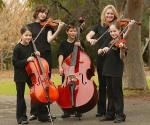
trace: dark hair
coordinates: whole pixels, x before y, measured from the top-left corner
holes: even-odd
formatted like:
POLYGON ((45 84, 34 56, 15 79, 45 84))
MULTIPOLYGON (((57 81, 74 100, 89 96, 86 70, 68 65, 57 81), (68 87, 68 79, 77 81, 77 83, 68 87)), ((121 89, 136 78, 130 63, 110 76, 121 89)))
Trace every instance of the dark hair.
POLYGON ((21 34, 23 34, 27 31, 30 31, 31 33, 31 29, 27 26, 23 26, 20 31, 21 34))
POLYGON ((49 11, 48 7, 45 5, 40 5, 38 6, 37 6, 33 15, 33 18, 36 19, 39 13, 42 12, 47 12, 47 16, 49 12, 49 11))
POLYGON ((74 28, 77 29, 77 27, 75 23, 71 23, 67 25, 69 26, 66 27, 66 31, 67 31, 72 28, 73 30, 74 28))

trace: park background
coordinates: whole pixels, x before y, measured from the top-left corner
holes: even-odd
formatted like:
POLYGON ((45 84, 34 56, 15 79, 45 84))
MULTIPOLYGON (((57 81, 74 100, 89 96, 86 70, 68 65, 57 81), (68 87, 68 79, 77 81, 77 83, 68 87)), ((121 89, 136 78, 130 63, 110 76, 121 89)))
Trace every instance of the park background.
MULTIPOLYGON (((149 71, 150 67, 150 46, 149 42, 150 36, 150 0, 0 0, 0 61, 0 95, 16 95, 15 89, 15 85, 13 81, 13 76, 12 55, 13 49, 18 42, 20 38, 20 28, 24 25, 33 21, 32 15, 34 10, 36 6, 40 4, 44 4, 48 6, 50 10, 49 16, 55 19, 61 19, 63 22, 68 23, 72 21, 77 21, 80 16, 84 17, 86 25, 84 30, 81 35, 81 41, 85 49, 91 58, 95 64, 96 47, 91 47, 88 43, 85 38, 86 35, 93 26, 99 22, 101 12, 104 7, 109 4, 113 4, 117 9, 121 18, 135 19, 143 24, 141 26, 135 25, 127 38, 128 54, 125 60, 124 77, 123 77, 125 93, 127 95, 132 91, 133 94, 138 93, 149 92, 150 84, 150 75, 149 71)), ((61 84, 61 78, 58 73, 58 63, 57 59, 58 55, 58 49, 61 42, 66 39, 65 30, 64 29, 52 45, 53 60, 53 66, 52 79, 56 85, 61 84)), ((98 85, 97 77, 96 72, 93 78, 98 85)))
MULTIPOLYGON (((36 6, 40 4, 44 4, 48 6, 50 10, 50 16, 56 19, 60 19, 66 23, 73 20, 77 20, 81 16, 85 18, 86 25, 84 30, 81 36, 81 41, 84 45, 85 49, 92 59, 93 62, 95 63, 96 48, 89 45, 85 39, 85 36, 93 26, 99 22, 101 12, 104 7, 109 4, 113 4, 117 9, 120 15, 120 17, 134 19, 142 23, 142 25, 140 26, 135 25, 129 35, 127 39, 128 50, 128 54, 125 60, 125 67, 123 81, 124 85, 125 105, 125 112, 127 116, 126 122, 121 124, 128 125, 149 125, 150 121, 149 117, 150 115, 150 104, 149 106, 150 98, 150 46, 149 42, 150 36, 150 0, 0 0, 0 125, 16 125, 17 123, 15 118, 16 108, 16 91, 15 84, 13 81, 13 75, 12 56, 13 48, 18 42, 20 38, 20 34, 19 32, 21 27, 26 24, 32 22, 33 18, 32 17, 33 12, 36 6)), ((54 102, 51 107, 52 111, 57 117, 54 123, 56 125, 70 125, 70 123, 73 125, 92 125, 90 124, 99 125, 112 125, 112 122, 100 122, 100 120, 95 117, 96 107, 92 110, 84 114, 81 121, 79 121, 75 118, 71 118, 66 120, 60 118, 62 111, 54 102)), ((61 78, 58 73, 58 65, 57 58, 58 48, 61 43, 66 37, 64 29, 60 34, 56 40, 56 42, 52 44, 53 60, 52 81, 54 81, 55 85, 61 84, 61 78)), ((28 114, 29 116, 30 106, 30 101, 29 90, 27 86, 25 96, 27 104, 28 114)), ((32 125, 41 125, 41 123, 37 121, 34 121, 29 123, 32 125)), ((93 78, 98 86, 98 82, 96 73, 95 71, 95 75, 93 78)), ((48 125, 51 123, 43 123, 43 125, 48 125)))

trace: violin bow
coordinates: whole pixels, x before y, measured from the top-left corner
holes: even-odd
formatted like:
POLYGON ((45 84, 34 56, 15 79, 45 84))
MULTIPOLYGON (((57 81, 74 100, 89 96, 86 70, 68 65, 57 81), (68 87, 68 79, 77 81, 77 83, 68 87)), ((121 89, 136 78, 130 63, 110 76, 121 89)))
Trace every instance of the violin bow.
POLYGON ((116 42, 117 44, 117 42, 121 36, 122 34, 123 36, 123 34, 127 29, 129 24, 126 26, 125 27, 120 33, 118 37, 113 40, 113 42, 109 48, 109 50, 113 47, 116 42))
MULTIPOLYGON (((107 50, 107 54, 112 48, 115 44, 116 42, 117 44, 117 42, 121 36, 125 31, 126 30, 127 30, 129 24, 126 26, 125 27, 120 33, 119 36, 114 39, 112 44, 110 46, 108 52, 107 50)), ((105 53, 100 54, 103 56, 105 53)))
POLYGON ((46 21, 46 22, 43 26, 40 31, 32 42, 35 43, 35 42, 42 32, 48 23, 48 21, 46 21))
MULTIPOLYGON (((96 41, 97 42, 109 31, 109 27, 96 41)), ((122 15, 118 18, 120 19, 124 16, 122 15)))

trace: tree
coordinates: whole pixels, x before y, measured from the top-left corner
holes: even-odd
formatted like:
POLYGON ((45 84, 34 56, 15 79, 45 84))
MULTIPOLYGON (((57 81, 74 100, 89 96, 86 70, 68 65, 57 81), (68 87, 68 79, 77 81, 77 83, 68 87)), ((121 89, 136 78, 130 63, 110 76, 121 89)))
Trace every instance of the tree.
POLYGON ((0 42, 1 40, 0 49, 0 70, 5 70, 11 67, 7 65, 11 65, 11 61, 12 53, 14 47, 19 40, 20 38, 20 31, 21 27, 31 20, 30 16, 31 12, 29 8, 26 8, 26 5, 21 5, 23 4, 19 3, 19 0, 13 0, 12 2, 8 3, 9 4, 5 6, 0 13, 0 19, 1 17, 0 24, 0 35, 1 33, 0 42))
MULTIPOLYGON (((128 52, 127 57, 125 60, 125 87, 133 89, 145 89, 146 87, 146 78, 144 72, 143 61, 141 51, 141 27, 136 25, 132 27, 134 28, 130 31, 130 32, 127 39, 128 52)), ((131 19, 135 19, 137 21, 141 21, 142 13, 143 8, 144 0, 127 0, 127 17, 131 19)))
POLYGON ((3 0, 0 0, 0 9, 4 7, 5 6, 3 0))

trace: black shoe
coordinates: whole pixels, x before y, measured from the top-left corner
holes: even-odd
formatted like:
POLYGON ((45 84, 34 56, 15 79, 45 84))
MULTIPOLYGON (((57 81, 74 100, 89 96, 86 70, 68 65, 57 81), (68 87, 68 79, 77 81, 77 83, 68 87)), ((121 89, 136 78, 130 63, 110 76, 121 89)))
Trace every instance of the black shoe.
POLYGON ((61 114, 61 118, 66 118, 70 117, 70 114, 66 113, 65 112, 62 116, 61 114))
POLYGON ((99 120, 102 121, 113 121, 114 119, 114 117, 110 116, 106 116, 102 119, 99 120))
POLYGON ((81 113, 75 113, 75 117, 80 117, 78 118, 82 117, 82 114, 81 113))
POLYGON ((126 117, 125 115, 121 115, 120 117, 120 115, 116 115, 116 117, 114 121, 114 123, 118 123, 123 122, 125 121, 126 117))
POLYGON ((28 124, 29 123, 28 120, 24 120, 20 123, 23 124, 28 124))
POLYGON ((56 118, 56 116, 51 116, 51 117, 54 121, 56 118))
POLYGON ((104 114, 98 113, 97 112, 96 117, 102 117, 106 115, 104 114))
POLYGON ((33 115, 31 115, 29 119, 29 121, 32 121, 37 119, 37 116, 33 115))
POLYGON ((75 117, 82 117, 82 114, 80 113, 75 113, 75 117))

